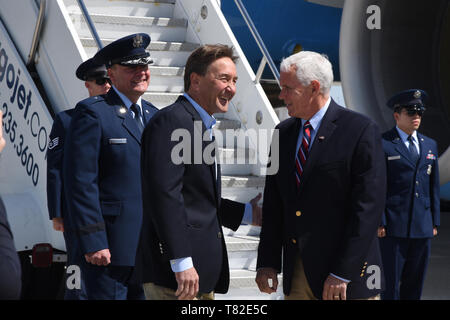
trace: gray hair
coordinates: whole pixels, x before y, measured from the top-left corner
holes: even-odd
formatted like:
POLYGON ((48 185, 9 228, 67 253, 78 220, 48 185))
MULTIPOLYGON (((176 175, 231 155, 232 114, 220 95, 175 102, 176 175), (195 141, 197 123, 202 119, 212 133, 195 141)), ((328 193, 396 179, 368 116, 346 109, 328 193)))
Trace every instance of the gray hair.
POLYGON ((298 79, 303 86, 309 86, 314 79, 320 83, 320 92, 323 94, 329 94, 333 79, 333 73, 332 66, 326 55, 325 55, 310 51, 302 51, 282 60, 280 67, 281 72, 289 72, 292 66, 296 69, 296 74, 298 79))

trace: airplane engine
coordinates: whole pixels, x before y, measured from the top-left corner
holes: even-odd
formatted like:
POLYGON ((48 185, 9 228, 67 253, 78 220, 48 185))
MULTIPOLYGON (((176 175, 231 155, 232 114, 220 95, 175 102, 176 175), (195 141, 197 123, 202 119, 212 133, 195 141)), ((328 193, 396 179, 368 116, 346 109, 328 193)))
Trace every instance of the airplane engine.
POLYGON ((340 66, 342 86, 347 107, 365 114, 374 119, 384 132, 395 125, 391 110, 386 107, 386 102, 393 94, 404 89, 417 88, 426 90, 430 97, 420 130, 424 134, 436 140, 439 148, 440 181, 442 185, 450 180, 450 5, 450 0, 435 0, 431 1, 417 0, 345 0, 340 33, 340 66))

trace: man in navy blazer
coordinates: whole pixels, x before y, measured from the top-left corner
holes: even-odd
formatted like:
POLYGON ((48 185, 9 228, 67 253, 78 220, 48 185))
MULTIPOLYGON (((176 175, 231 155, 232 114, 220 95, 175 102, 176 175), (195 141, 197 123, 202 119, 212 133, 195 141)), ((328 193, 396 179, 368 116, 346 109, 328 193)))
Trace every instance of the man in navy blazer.
POLYGON ((175 103, 163 109, 154 117, 146 128, 143 136, 141 157, 144 216, 138 253, 139 269, 142 273, 145 294, 147 299, 165 300, 184 299, 214 299, 214 293, 226 293, 229 285, 229 266, 222 225, 235 230, 240 226, 243 217, 256 224, 259 211, 256 204, 260 197, 256 196, 248 205, 221 198, 221 179, 220 164, 215 162, 215 151, 212 133, 212 128, 216 120, 212 114, 226 112, 230 101, 235 94, 237 77, 232 48, 224 45, 205 45, 195 50, 187 60, 184 80, 186 93, 178 98, 175 103), (184 146, 181 152, 178 147, 181 142, 184 146), (184 137, 181 141, 178 132, 184 137))
POLYGON ((272 146, 279 142, 279 169, 277 173, 266 177, 263 207, 263 219, 258 252, 256 283, 262 292, 271 293, 276 291, 278 283, 277 274, 283 271, 283 288, 286 299, 316 300, 378 299, 382 287, 381 260, 377 235, 377 230, 384 207, 386 174, 378 126, 365 116, 338 106, 331 98, 329 94, 333 79, 332 66, 326 57, 314 52, 302 51, 283 60, 281 64, 280 82, 281 88, 280 98, 284 100, 291 117, 278 125, 279 141, 273 141, 272 146), (268 284, 272 278, 272 287, 268 284))
POLYGON ((387 103, 388 107, 393 109, 396 126, 383 134, 382 140, 387 166, 387 190, 386 205, 379 231, 380 243, 386 282, 386 288, 381 297, 387 300, 410 299, 419 300, 421 295, 431 250, 431 239, 437 235, 437 228, 440 224, 440 209, 438 155, 438 149, 435 141, 417 132, 419 128, 425 109, 425 103, 428 96, 425 91, 418 89, 409 89, 395 94, 387 103))
MULTIPOLYGON (((62 178, 63 174, 64 145, 66 134, 69 128, 74 108, 60 112, 55 116, 49 138, 50 141, 47 152, 47 201, 50 219, 52 220, 54 230, 63 232, 65 240, 67 257, 67 266, 75 264, 74 256, 77 254, 77 242, 72 240, 74 236, 73 230, 64 229, 64 218, 66 215, 66 203, 64 199, 63 182, 62 178)), ((111 87, 110 82, 105 65, 96 63, 91 58, 80 64, 76 71, 76 77, 84 82, 90 97, 107 93, 111 87)), ((78 299, 78 295, 82 294, 83 285, 79 288, 68 288, 66 285, 64 298, 68 300, 78 299)))
POLYGON ((94 61, 106 65, 113 86, 106 95, 91 97, 78 103, 72 118, 64 150, 65 155, 63 169, 64 191, 68 206, 67 218, 64 223, 77 233, 76 240, 81 252, 78 259, 87 299, 126 299, 129 281, 134 269, 136 252, 142 220, 142 197, 140 173, 140 152, 142 129, 158 109, 141 98, 148 88, 150 77, 150 71, 148 65, 151 61, 149 54, 145 49, 150 42, 150 36, 140 33, 128 36, 115 41, 101 49, 94 57, 94 61))

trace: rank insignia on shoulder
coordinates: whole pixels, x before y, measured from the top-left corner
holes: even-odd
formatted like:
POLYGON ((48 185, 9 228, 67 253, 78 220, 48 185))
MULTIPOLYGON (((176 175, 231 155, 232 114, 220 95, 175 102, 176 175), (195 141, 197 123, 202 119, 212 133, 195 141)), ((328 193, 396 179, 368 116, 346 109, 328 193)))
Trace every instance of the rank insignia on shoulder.
POLYGON ((56 137, 50 141, 48 145, 48 149, 51 150, 55 148, 59 143, 59 137, 56 137))

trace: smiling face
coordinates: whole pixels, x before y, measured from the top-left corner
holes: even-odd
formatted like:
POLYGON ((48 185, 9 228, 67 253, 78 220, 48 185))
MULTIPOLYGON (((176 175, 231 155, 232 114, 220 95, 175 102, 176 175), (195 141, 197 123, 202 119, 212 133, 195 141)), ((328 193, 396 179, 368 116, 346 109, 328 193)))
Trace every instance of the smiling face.
POLYGON ((148 65, 140 66, 141 65, 133 66, 124 66, 115 64, 108 70, 108 74, 111 80, 113 85, 122 93, 130 99, 134 103, 145 93, 149 85, 150 81, 150 71, 148 65))
POLYGON ((228 109, 229 103, 235 94, 236 92, 236 88, 237 76, 235 64, 229 57, 223 57, 216 60, 209 65, 207 69, 206 74, 202 76, 196 73, 191 73, 191 82, 188 94, 206 111, 211 115, 214 113, 225 113, 228 109))

